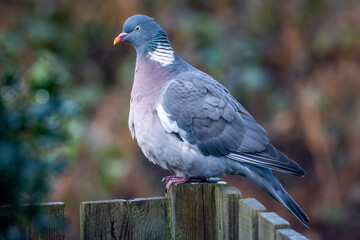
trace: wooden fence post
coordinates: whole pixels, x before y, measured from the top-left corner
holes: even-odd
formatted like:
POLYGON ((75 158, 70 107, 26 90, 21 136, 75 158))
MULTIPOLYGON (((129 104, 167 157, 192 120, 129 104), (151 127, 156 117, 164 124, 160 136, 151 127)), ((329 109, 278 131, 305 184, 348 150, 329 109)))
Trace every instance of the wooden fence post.
POLYGON ((22 205, 17 207, 5 206, 0 206, 0 218, 1 222, 5 221, 16 231, 19 236, 17 239, 25 239, 36 240, 40 239, 65 240, 65 222, 64 213, 65 207, 64 203, 60 202, 55 202, 53 203, 45 203, 34 205, 22 205), (29 212, 35 213, 32 218, 27 217, 29 212))
POLYGON ((265 212, 266 208, 259 202, 256 199, 252 198, 248 198, 246 199, 241 199, 240 202, 240 211, 239 215, 240 219, 240 239, 243 240, 257 240, 258 238, 258 216, 259 212, 265 212))
POLYGON ((276 233, 277 229, 288 228, 290 228, 290 224, 285 220, 279 216, 275 213, 271 212, 261 212, 263 213, 259 213, 258 228, 259 226, 259 239, 264 240, 275 240, 276 238, 276 233))
POLYGON ((102 201, 82 202, 80 208, 80 238, 84 240, 87 239, 159 239, 170 239, 170 231, 169 224, 170 220, 168 214, 168 199, 164 197, 155 197, 157 198, 152 198, 129 200, 114 200, 102 201))
POLYGON ((172 235, 173 239, 217 239, 218 237, 216 218, 215 189, 215 183, 188 183, 174 186, 170 189, 169 194, 171 201, 172 229, 172 235))
POLYGON ((241 191, 234 187, 229 185, 224 182, 224 184, 217 184, 215 189, 216 191, 216 199, 215 199, 217 211, 218 230, 219 234, 218 235, 218 239, 239 239, 239 201, 242 195, 241 191))

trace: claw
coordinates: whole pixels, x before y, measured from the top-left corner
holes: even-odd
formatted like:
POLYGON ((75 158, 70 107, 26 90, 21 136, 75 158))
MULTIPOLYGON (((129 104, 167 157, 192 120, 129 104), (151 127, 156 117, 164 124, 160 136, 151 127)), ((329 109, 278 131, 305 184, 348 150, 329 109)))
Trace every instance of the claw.
POLYGON ((163 178, 162 181, 166 180, 167 182, 165 192, 167 193, 169 190, 172 184, 175 183, 177 186, 177 184, 181 184, 186 182, 191 178, 187 176, 182 177, 172 176, 167 176, 163 178))
POLYGON ((162 178, 162 182, 170 180, 172 177, 175 177, 173 176, 166 176, 162 178))

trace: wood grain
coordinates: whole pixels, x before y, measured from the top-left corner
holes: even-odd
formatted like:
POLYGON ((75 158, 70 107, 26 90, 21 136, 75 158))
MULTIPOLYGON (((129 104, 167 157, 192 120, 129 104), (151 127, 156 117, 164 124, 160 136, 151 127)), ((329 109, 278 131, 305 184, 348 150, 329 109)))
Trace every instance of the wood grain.
POLYGON ((171 199, 172 219, 172 233, 173 239, 218 239, 217 223, 216 218, 216 204, 214 200, 215 198, 215 183, 186 183, 171 188, 169 194, 171 199))
POLYGON ((256 199, 252 198, 248 198, 246 199, 241 199, 240 202, 240 209, 239 207, 240 213, 240 239, 245 240, 257 240, 258 238, 258 216, 259 212, 265 212, 266 208, 259 202, 256 199))
POLYGON ((155 198, 137 199, 127 201, 125 200, 112 200, 104 201, 82 202, 80 208, 80 217, 81 239, 165 239, 169 239, 170 235, 168 209, 168 199, 164 197, 159 197, 155 198))
POLYGON ((285 220, 279 216, 275 213, 271 212, 261 212, 263 213, 259 213, 259 218, 258 222, 259 226, 259 239, 264 240, 275 240, 276 238, 276 233, 277 229, 288 228, 290 228, 290 223, 285 220))
POLYGON ((216 200, 215 198, 216 203, 217 213, 218 235, 218 239, 239 239, 239 201, 242 195, 241 191, 234 187, 228 184, 222 184, 218 183, 215 188, 216 192, 216 200))

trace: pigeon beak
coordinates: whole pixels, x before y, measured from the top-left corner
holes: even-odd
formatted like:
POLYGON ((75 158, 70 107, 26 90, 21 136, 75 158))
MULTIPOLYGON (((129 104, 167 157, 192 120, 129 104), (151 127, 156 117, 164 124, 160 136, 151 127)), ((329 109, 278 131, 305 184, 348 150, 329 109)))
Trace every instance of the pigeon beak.
POLYGON ((120 33, 114 40, 114 45, 115 45, 120 42, 124 40, 124 38, 129 34, 125 33, 120 33))

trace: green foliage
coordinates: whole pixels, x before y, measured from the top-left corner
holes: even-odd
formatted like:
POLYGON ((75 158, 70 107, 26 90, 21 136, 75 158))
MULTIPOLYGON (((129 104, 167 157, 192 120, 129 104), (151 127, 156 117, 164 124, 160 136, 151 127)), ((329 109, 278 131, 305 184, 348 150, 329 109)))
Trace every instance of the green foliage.
MULTIPOLYGON (((36 51, 35 59, 25 68, 20 57, 24 54, 13 46, 13 35, 2 35, 0 39, 0 158, 0 190, 1 194, 0 205, 5 204, 16 207, 22 204, 32 204, 43 201, 44 197, 50 188, 50 180, 53 175, 62 172, 66 164, 64 153, 61 149, 69 138, 69 133, 67 127, 72 117, 77 111, 76 103, 70 98, 67 88, 70 79, 68 69, 53 52, 43 49, 36 51)), ((0 219, 1 231, 6 230, 9 223, 7 219, 0 219)))

